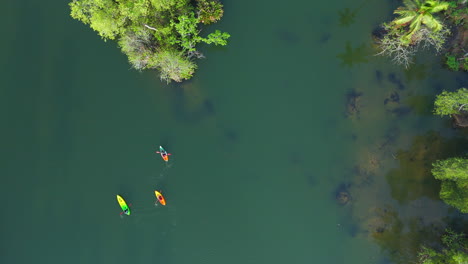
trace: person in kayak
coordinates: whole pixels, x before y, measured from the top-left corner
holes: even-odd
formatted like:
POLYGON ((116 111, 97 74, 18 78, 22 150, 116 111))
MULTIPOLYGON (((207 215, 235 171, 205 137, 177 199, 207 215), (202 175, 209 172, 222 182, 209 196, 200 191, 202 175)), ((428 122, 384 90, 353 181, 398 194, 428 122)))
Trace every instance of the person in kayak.
POLYGON ((160 150, 155 152, 158 153, 161 155, 161 156, 163 160, 167 162, 169 159, 169 155, 170 155, 172 154, 168 153, 160 146, 160 150))

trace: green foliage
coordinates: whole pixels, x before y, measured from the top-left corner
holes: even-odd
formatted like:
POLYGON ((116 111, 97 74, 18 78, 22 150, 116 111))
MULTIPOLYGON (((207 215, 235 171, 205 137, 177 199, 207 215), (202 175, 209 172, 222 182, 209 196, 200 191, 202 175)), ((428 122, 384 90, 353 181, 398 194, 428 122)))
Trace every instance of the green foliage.
POLYGON ((423 246, 421 250, 418 255, 419 260, 418 263, 421 264, 464 264, 468 263, 468 242, 464 234, 458 234, 448 229, 442 237, 443 248, 439 251, 423 246))
POLYGON ((195 16, 193 12, 186 15, 182 15, 177 18, 177 22, 171 21, 171 25, 175 28, 177 32, 179 37, 170 44, 174 44, 176 43, 180 45, 184 51, 195 51, 195 45, 199 42, 201 37, 198 36, 197 28, 198 20, 195 16))
POLYGON ((196 49, 196 45, 200 42, 218 45, 226 45, 229 34, 217 30, 206 38, 199 36, 200 14, 210 14, 216 18, 210 22, 215 22, 222 17, 222 5, 217 2, 205 0, 199 0, 197 6, 193 6, 193 1, 187 0, 74 0, 70 5, 72 17, 87 24, 105 40, 109 39, 116 40, 123 53, 127 55, 130 62, 134 68, 139 70, 148 69, 158 69, 161 73, 161 78, 169 82, 171 80, 180 81, 191 78, 197 67, 193 61, 194 56, 202 56, 196 49), (203 6, 202 10, 198 9, 203 6))
POLYGON ((460 66, 455 56, 452 56, 448 54, 446 54, 446 64, 450 70, 454 71, 458 71, 460 66))
POLYGON ((459 114, 468 104, 468 89, 464 88, 461 88, 454 92, 450 92, 444 91, 441 94, 437 95, 434 105, 435 105, 434 113, 437 115, 444 116, 454 114, 459 114))
POLYGON ((404 45, 409 45, 414 42, 413 37, 415 33, 423 28, 424 26, 433 32, 441 31, 443 27, 442 23, 432 16, 432 14, 445 10, 450 6, 447 2, 443 2, 431 0, 427 0, 422 3, 418 0, 404 0, 404 7, 400 7, 393 12, 399 16, 392 21, 393 27, 398 28, 403 28, 405 32, 400 39, 404 45))
POLYGON ((169 80, 174 80, 178 82, 182 81, 184 79, 188 79, 192 77, 194 72, 197 68, 196 64, 192 61, 186 58, 182 52, 175 50, 165 50, 158 53, 157 52, 157 56, 152 57, 150 63, 160 70, 161 74, 161 79, 169 82, 169 80))
POLYGON ((220 30, 215 30, 215 32, 208 35, 206 39, 203 39, 203 42, 210 44, 214 43, 215 45, 219 45, 223 46, 227 45, 227 40, 230 36, 228 33, 219 31, 220 30))
POLYGON ((441 199, 445 201, 448 204, 457 208, 464 213, 468 213, 468 159, 462 158, 451 158, 444 160, 440 160, 433 164, 432 173, 437 180, 442 180, 442 184, 440 194, 441 199))
POLYGON ((397 8, 394 12, 398 17, 389 23, 384 23, 383 26, 386 32, 380 40, 380 47, 382 50, 379 54, 391 57, 395 63, 404 65, 406 68, 412 63, 412 59, 419 48, 434 47, 437 52, 441 51, 447 37, 450 32, 443 23, 432 15, 448 9, 449 5, 447 2, 428 0, 422 2, 418 0, 403 0, 404 6, 397 8))
POLYGON ((446 2, 449 4, 449 8, 447 10, 446 15, 447 13, 447 18, 456 25, 460 25, 467 21, 465 21, 467 17, 468 11, 468 7, 466 7, 466 1, 464 0, 457 1, 459 2, 454 1, 446 2))
POLYGON ((205 24, 209 24, 214 23, 221 19, 223 15, 223 6, 222 4, 215 0, 197 0, 198 15, 201 23, 205 24))

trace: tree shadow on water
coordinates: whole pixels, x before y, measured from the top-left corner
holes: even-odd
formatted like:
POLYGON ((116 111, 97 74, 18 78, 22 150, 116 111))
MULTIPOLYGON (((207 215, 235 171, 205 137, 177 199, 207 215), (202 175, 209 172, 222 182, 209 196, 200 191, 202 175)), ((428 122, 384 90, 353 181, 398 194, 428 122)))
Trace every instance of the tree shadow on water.
POLYGON ((216 115, 216 109, 214 104, 212 100, 205 98, 199 94, 193 91, 189 91, 194 87, 184 88, 179 86, 175 86, 170 88, 171 92, 170 96, 172 101, 171 105, 175 117, 179 120, 190 123, 195 123, 199 122, 205 118, 216 115))
POLYGON ((364 0, 360 5, 353 9, 349 8, 345 8, 339 11, 338 10, 339 20, 339 25, 342 26, 346 27, 354 23, 355 22, 355 18, 360 9, 364 7, 364 6, 369 0, 364 0))
POLYGON ((420 115, 424 115, 428 116, 432 115, 433 107, 434 103, 434 99, 432 96, 422 95, 414 95, 416 96, 412 96, 407 99, 407 103, 416 114, 420 115))
POLYGON ((371 54, 372 56, 372 50, 369 46, 364 43, 359 46, 355 48, 352 47, 350 42, 348 40, 345 45, 345 52, 343 53, 338 54, 337 57, 341 60, 341 64, 339 64, 343 67, 351 67, 355 64, 363 63, 367 63, 369 58, 371 54))
POLYGON ((454 138, 448 139, 442 138, 437 132, 431 131, 424 135, 416 136, 413 141, 412 145, 409 150, 399 150, 395 156, 399 163, 399 167, 390 171, 386 177, 391 189, 391 196, 401 204, 404 204, 424 196, 435 200, 439 199, 439 193, 440 185, 431 174, 432 164, 437 160, 459 155, 464 152, 464 146, 468 145, 468 140, 461 138, 454 138))

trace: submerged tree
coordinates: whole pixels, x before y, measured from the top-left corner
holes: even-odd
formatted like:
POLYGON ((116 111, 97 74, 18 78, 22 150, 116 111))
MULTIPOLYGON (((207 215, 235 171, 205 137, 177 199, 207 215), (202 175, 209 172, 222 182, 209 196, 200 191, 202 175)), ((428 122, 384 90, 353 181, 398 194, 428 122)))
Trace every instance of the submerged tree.
POLYGON ((433 174, 435 178, 442 181, 440 196, 446 203, 455 207, 464 213, 468 213, 468 159, 464 158, 451 158, 444 160, 440 160, 433 164, 432 174, 433 174))
POLYGON ((200 36, 199 23, 214 23, 221 18, 223 14, 222 5, 216 0, 197 0, 195 7, 190 0, 75 0, 70 3, 72 17, 79 20, 88 25, 94 30, 105 40, 109 39, 117 41, 123 53, 127 55, 132 66, 137 70, 150 69, 159 69, 162 79, 170 83, 171 80, 180 81, 191 78, 197 67, 193 59, 204 56, 194 48, 201 42, 218 45, 226 45, 230 34, 217 30, 206 37, 200 36))
POLYGON ((447 2, 428 0, 422 2, 418 0, 403 0, 404 6, 397 9, 393 13, 399 16, 389 23, 384 23, 383 26, 385 33, 379 42, 380 47, 382 50, 379 54, 391 57, 394 62, 408 67, 418 49, 432 47, 438 52, 440 52, 447 36, 451 32, 443 25, 444 24, 432 15, 445 10, 449 7, 447 2))
POLYGON ((464 264, 468 263, 468 240, 464 234, 458 234, 448 229, 446 234, 442 236, 442 242, 443 246, 441 250, 437 250, 427 247, 422 247, 422 249, 418 255, 419 260, 418 263, 421 264, 464 264))

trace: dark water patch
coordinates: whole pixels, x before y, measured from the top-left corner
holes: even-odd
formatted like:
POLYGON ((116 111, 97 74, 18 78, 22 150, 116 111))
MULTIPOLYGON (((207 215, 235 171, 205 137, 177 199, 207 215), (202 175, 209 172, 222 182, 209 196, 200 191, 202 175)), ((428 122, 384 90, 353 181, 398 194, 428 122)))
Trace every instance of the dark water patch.
POLYGON ((351 195, 349 190, 351 186, 351 183, 347 182, 345 182, 340 184, 334 189, 333 196, 336 202, 340 205, 344 205, 348 204, 351 200, 351 195))
POLYGON ((209 115, 215 115, 216 113, 214 105, 212 101, 208 99, 207 99, 203 102, 203 106, 201 110, 204 114, 209 115))
POLYGON ((376 42, 384 37, 387 32, 381 25, 375 26, 371 33, 372 37, 376 42))
POLYGON ((392 264, 392 263, 391 259, 390 259, 386 257, 382 258, 378 261, 378 264, 392 264))
POLYGON ((422 80, 427 78, 428 77, 428 73, 427 69, 428 67, 424 64, 416 64, 414 65, 413 65, 404 71, 405 77, 407 81, 418 80, 422 80))
POLYGON ((323 33, 321 34, 319 39, 319 43, 324 44, 328 43, 328 42, 331 38, 331 34, 327 32, 325 33, 323 33))
POLYGON ((225 129, 224 134, 227 139, 231 142, 236 143, 234 142, 238 142, 239 138, 239 136, 238 132, 232 129, 225 129))
POLYGON ((288 157, 289 162, 293 164, 294 165, 299 165, 304 163, 305 159, 303 153, 295 152, 293 152, 289 154, 288 157))
POLYGON ((297 44, 300 40, 299 36, 295 33, 287 30, 278 30, 276 33, 277 38, 281 40, 290 44, 297 44))
POLYGON ((440 94, 441 93, 445 90, 443 85, 439 83, 435 83, 434 86, 434 90, 436 94, 440 94))
POLYGON ((455 79, 459 89, 463 87, 468 88, 468 74, 466 72, 460 73, 462 74, 457 75, 455 79))
POLYGON ((434 98, 431 96, 419 95, 415 95, 417 96, 412 96, 407 99, 406 101, 407 103, 416 114, 421 115, 431 115, 433 114, 434 102, 434 98))
POLYGON ((412 109, 409 107, 405 106, 401 106, 396 108, 389 110, 389 111, 398 118, 401 118, 411 113, 412 109))
POLYGON ((352 237, 356 237, 357 236, 362 232, 360 226, 356 222, 352 221, 348 218, 348 219, 341 224, 341 225, 347 234, 352 237))
POLYGON ((177 119, 185 122, 192 123, 197 123, 206 118, 216 115, 216 109, 213 101, 209 99, 205 99, 199 102, 197 102, 188 98, 190 95, 186 94, 185 89, 178 85, 173 85, 170 89, 172 103, 172 107, 174 115, 177 119))
POLYGON ((449 227, 453 230, 458 233, 461 233, 468 234, 468 214, 464 214, 459 211, 459 210, 452 208, 453 210, 451 214, 443 219, 443 222, 447 224, 445 225, 449 227))
POLYGON ((311 172, 307 172, 305 175, 305 177, 309 186, 314 187, 317 185, 318 181, 318 177, 315 173, 311 172))
POLYGON ((377 80, 378 83, 381 84, 383 79, 383 75, 381 71, 380 70, 376 70, 375 72, 375 76, 377 80))
POLYGON ((379 149, 384 149, 388 147, 389 146, 394 145, 394 144, 400 135, 400 129, 396 126, 391 126, 390 128, 386 130, 382 143, 381 142, 378 146, 379 149))
POLYGON ((353 89, 351 90, 345 95, 346 103, 346 114, 344 114, 348 117, 358 117, 360 112, 360 100, 363 94, 362 92, 359 92, 353 89))
POLYGON ((393 84, 396 85, 399 90, 404 90, 405 88, 405 87, 402 82, 396 75, 395 73, 389 73, 388 76, 388 81, 393 84))
POLYGON ((395 92, 389 93, 391 94, 387 96, 384 101, 384 105, 387 105, 389 103, 394 103, 398 104, 400 102, 400 98, 398 92, 394 91, 395 92))
POLYGON ((468 145, 468 140, 464 138, 456 138, 446 139, 440 136, 437 132, 432 131, 423 135, 417 136, 413 139, 413 142, 409 150, 399 150, 395 156, 399 163, 399 168, 393 169, 387 174, 386 179, 390 186, 392 197, 401 204, 405 204, 421 197, 427 197, 435 200, 439 199, 439 194, 440 183, 434 179, 431 173, 432 164, 437 160, 460 155, 466 150, 464 146, 468 145))

